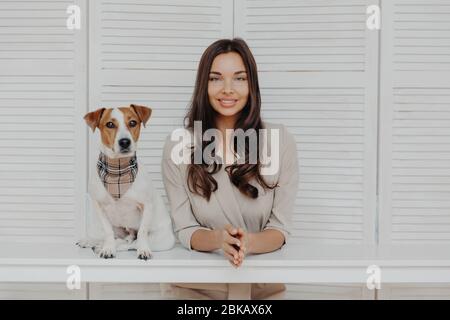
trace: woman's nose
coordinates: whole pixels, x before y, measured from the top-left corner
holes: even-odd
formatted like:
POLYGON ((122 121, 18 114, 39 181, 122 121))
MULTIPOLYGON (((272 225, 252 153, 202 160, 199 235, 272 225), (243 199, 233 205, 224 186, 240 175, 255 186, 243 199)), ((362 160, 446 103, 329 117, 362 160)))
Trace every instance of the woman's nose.
POLYGON ((228 79, 225 79, 224 83, 223 92, 226 93, 232 93, 233 91, 232 81, 228 79))

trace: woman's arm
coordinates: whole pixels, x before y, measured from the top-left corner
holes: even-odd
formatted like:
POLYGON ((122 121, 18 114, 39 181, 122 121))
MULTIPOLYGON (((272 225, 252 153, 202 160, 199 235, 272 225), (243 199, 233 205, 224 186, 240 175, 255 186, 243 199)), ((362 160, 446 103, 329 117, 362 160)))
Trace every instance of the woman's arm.
POLYGON ((247 233, 241 228, 233 230, 234 228, 230 226, 226 226, 223 230, 218 229, 214 230, 205 230, 201 229, 194 232, 191 238, 191 248, 195 250, 207 252, 222 249, 227 257, 232 262, 236 261, 238 265, 239 265, 244 256, 240 257, 240 253, 245 254, 255 254, 272 252, 278 249, 284 244, 285 240, 283 233, 275 229, 267 229, 261 232, 255 233, 247 233), (241 250, 237 250, 233 245, 241 248, 241 250))
POLYGON ((282 247, 285 242, 285 238, 282 232, 275 229, 268 229, 257 233, 248 233, 247 236, 246 254, 255 254, 266 253, 271 252, 277 250, 282 247))
POLYGON ((194 232, 191 237, 191 248, 195 250, 205 252, 214 251, 221 248, 220 237, 220 230, 205 230, 201 229, 194 232))
POLYGON ((205 230, 201 229, 194 232, 191 238, 191 248, 198 251, 208 252, 222 249, 225 255, 234 266, 239 266, 243 260, 245 254, 255 254, 272 252, 278 249, 284 244, 285 240, 284 234, 275 229, 267 229, 261 232, 255 233, 247 233, 241 228, 234 230, 231 226, 227 229, 205 230))

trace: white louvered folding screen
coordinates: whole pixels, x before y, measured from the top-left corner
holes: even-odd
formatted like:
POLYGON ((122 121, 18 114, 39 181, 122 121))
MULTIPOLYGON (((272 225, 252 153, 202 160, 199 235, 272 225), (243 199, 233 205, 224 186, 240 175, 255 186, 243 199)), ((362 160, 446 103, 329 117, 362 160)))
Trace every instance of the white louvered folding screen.
POLYGON ((295 208, 292 242, 371 243, 375 241, 374 231, 375 227, 377 96, 378 44, 377 32, 368 30, 365 24, 367 6, 378 1, 354 0, 335 1, 327 0, 276 1, 262 0, 235 0, 235 36, 245 38, 254 54, 258 65, 261 85, 263 116, 265 120, 285 124, 296 137, 300 169, 300 186, 295 208))
POLYGON ((383 1, 383 14, 381 70, 381 127, 380 131, 381 161, 380 181, 381 186, 380 243, 430 243, 435 242, 450 243, 450 2, 445 0, 420 1, 416 0, 383 1))
MULTIPOLYGON (((81 116, 89 109, 133 103, 148 105, 155 109, 149 126, 144 129, 139 151, 151 174, 156 187, 164 193, 160 170, 163 139, 174 128, 180 126, 192 93, 198 61, 203 50, 216 39, 240 36, 246 40, 255 55, 259 70, 265 120, 285 124, 296 137, 300 167, 300 188, 295 208, 293 242, 374 243, 379 219, 380 243, 448 243, 450 239, 450 15, 450 2, 446 0, 381 0, 383 21, 380 47, 377 32, 366 29, 366 8, 381 1, 361 0, 187 0, 132 0, 79 0, 13 1, 1 0, 0 5, 0 206, 0 242, 74 242, 85 229, 85 202, 87 170, 86 159, 95 160, 98 150, 92 142, 87 155, 88 130, 81 116), (71 31, 66 28, 66 7, 72 4, 81 6, 82 29, 71 31), (376 213, 376 173, 377 141, 380 148, 380 218, 376 213), (377 131, 378 80, 381 86, 380 127, 377 131), (378 74, 379 48, 381 55, 381 79, 378 74)), ((360 287, 289 285, 290 297, 330 296, 371 297, 360 287)), ((55 297, 62 290, 52 285, 15 284, 0 285, 0 295, 4 297, 55 297)), ((109 284, 93 284, 67 297, 86 298, 119 297, 120 286, 109 284)), ((157 285, 124 285, 133 297, 158 297, 157 285)))
POLYGON ((86 148, 85 129, 79 117, 86 108, 86 30, 83 19, 82 31, 68 30, 66 26, 66 7, 75 3, 85 10, 85 1, 0 1, 0 210, 0 242, 48 242, 73 243, 81 231, 84 213, 85 166, 86 148))

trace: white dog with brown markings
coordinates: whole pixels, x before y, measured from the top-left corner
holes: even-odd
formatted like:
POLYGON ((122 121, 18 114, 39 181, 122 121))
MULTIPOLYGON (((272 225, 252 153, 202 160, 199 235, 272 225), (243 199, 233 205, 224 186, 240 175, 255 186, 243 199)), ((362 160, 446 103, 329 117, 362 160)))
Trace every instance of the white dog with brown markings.
POLYGON ((92 173, 89 185, 89 192, 96 212, 104 232, 104 240, 85 239, 76 243, 82 247, 91 247, 103 258, 114 258, 118 248, 136 249, 138 258, 146 260, 151 258, 152 251, 170 250, 175 245, 175 238, 172 227, 172 222, 161 197, 153 186, 150 178, 142 163, 136 159, 136 149, 140 134, 141 125, 145 126, 151 115, 152 111, 149 107, 133 105, 127 107, 109 108, 101 108, 85 115, 84 119, 93 131, 98 128, 101 136, 100 153, 96 170, 92 173))

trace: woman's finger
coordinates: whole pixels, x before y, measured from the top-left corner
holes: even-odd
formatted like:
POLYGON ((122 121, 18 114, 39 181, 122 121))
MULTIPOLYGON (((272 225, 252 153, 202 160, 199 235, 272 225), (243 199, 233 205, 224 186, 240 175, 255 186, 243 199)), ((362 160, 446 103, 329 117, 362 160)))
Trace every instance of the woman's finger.
POLYGON ((237 242, 239 242, 239 239, 235 237, 228 232, 228 230, 224 229, 222 231, 222 241, 227 243, 234 244, 237 242))
POLYGON ((248 234, 247 233, 246 231, 241 228, 238 228, 237 233, 235 237, 238 239, 244 244, 246 243, 248 234))
POLYGON ((241 266, 243 262, 243 259, 238 259, 237 263, 237 267, 241 266))
POLYGON ((222 247, 223 251, 234 257, 232 258, 237 260, 239 258, 239 254, 238 252, 233 246, 226 243, 224 243, 222 247))
POLYGON ((225 243, 232 245, 237 245, 235 246, 240 247, 241 245, 241 241, 238 239, 228 234, 229 235, 225 235, 223 240, 224 240, 225 243))
POLYGON ((235 236, 237 233, 237 229, 231 225, 229 224, 225 226, 225 230, 232 236, 235 236))
POLYGON ((224 252, 225 256, 233 266, 237 266, 239 264, 239 260, 235 259, 233 256, 226 252, 225 253, 224 252))

